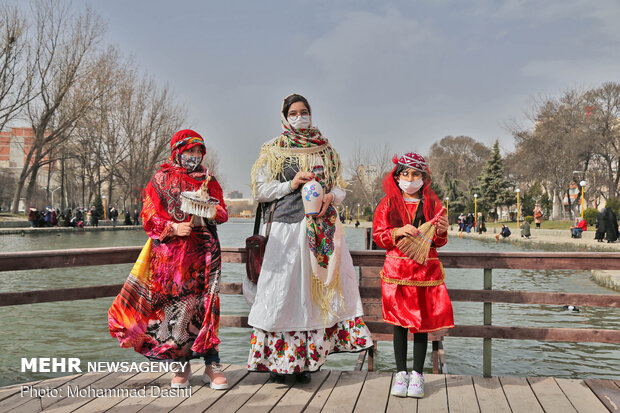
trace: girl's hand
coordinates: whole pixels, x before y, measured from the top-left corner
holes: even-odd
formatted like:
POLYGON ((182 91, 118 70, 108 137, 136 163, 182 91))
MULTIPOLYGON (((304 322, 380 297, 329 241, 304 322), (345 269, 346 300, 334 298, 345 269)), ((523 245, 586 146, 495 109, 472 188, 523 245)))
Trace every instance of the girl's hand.
POLYGON ((323 204, 321 209, 317 217, 322 217, 326 212, 328 208, 331 204, 333 202, 334 196, 332 193, 329 193, 323 196, 323 204))
POLYGON ((314 174, 311 172, 303 172, 299 171, 295 176, 291 182, 291 187, 294 191, 295 190, 301 185, 302 185, 306 183, 314 178, 314 174))
POLYGON ((174 223, 172 224, 173 228, 173 234, 176 236, 182 237, 190 235, 192 231, 193 224, 190 222, 183 222, 181 223, 174 223))
POLYGON ((419 231, 416 227, 410 224, 408 224, 404 226, 397 229, 396 234, 397 237, 410 236, 412 237, 416 235, 419 231))
POLYGON ((448 219, 446 215, 442 215, 437 221, 436 226, 438 235, 439 234, 443 234, 447 232, 448 228, 448 219))

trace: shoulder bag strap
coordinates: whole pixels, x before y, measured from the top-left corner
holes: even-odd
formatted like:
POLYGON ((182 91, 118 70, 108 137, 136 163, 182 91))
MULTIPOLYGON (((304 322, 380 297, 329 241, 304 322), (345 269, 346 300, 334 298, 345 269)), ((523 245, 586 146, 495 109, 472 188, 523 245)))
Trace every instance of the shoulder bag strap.
POLYGON ((277 200, 273 202, 270 208, 269 213, 267 220, 267 223, 265 237, 268 237, 269 235, 274 213, 278 200, 277 200))
MULTIPOLYGON (((262 213, 263 204, 259 203, 257 207, 253 234, 256 235, 259 233, 261 217, 262 213)), ((268 237, 270 230, 276 205, 278 201, 277 200, 272 202, 271 207, 270 205, 269 213, 266 224, 267 224, 266 228, 266 232, 265 236, 268 237)))
POLYGON ((262 203, 259 202, 256 211, 255 222, 254 226, 253 235, 257 235, 259 232, 261 218, 262 212, 262 203))

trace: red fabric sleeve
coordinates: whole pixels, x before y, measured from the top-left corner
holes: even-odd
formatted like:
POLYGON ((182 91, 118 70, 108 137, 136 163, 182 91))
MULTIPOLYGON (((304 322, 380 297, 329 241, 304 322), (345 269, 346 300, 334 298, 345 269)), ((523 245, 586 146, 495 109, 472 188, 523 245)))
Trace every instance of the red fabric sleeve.
MULTIPOLYGON (((442 247, 442 246, 446 245, 448 236, 447 230, 446 233, 440 235, 436 232, 435 236, 433 240, 433 247, 438 248, 442 247)), ((441 210, 442 206, 441 202, 437 202, 435 206, 435 214, 436 214, 441 210)))
POLYGON ((227 208, 223 196, 223 191, 216 179, 212 177, 208 184, 209 195, 218 199, 220 204, 216 208, 216 215, 214 219, 219 224, 227 222, 228 218, 227 208))
POLYGON ((388 217, 390 209, 388 203, 388 198, 384 197, 380 202, 375 211, 373 219, 373 238, 375 242, 380 248, 387 249, 395 247, 395 240, 393 236, 393 232, 396 228, 390 225, 388 217))
POLYGON ((172 236, 172 222, 162 217, 158 214, 155 206, 149 194, 145 194, 141 216, 143 220, 143 226, 148 236, 153 239, 157 239, 163 242, 171 236, 172 236))

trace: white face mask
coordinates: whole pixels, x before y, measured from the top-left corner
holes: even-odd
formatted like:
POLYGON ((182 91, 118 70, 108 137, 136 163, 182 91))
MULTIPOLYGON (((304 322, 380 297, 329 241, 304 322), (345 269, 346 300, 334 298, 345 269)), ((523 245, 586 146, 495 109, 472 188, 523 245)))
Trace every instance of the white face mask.
POLYGON ((399 187, 405 192, 410 195, 415 193, 421 188, 423 184, 423 180, 422 179, 418 179, 411 182, 407 181, 403 179, 399 179, 399 187))
POLYGON ((310 115, 298 115, 300 116, 290 117, 287 119, 290 125, 292 126, 296 129, 306 129, 310 127, 311 125, 311 120, 310 115))

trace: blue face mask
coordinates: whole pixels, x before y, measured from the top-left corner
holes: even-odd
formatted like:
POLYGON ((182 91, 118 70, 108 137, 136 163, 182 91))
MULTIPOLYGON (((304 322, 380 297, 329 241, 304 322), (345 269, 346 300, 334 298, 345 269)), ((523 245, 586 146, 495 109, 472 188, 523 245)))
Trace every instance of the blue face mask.
POLYGON ((201 163, 202 161, 202 156, 190 156, 192 155, 181 154, 181 166, 188 170, 190 172, 194 171, 201 163))

